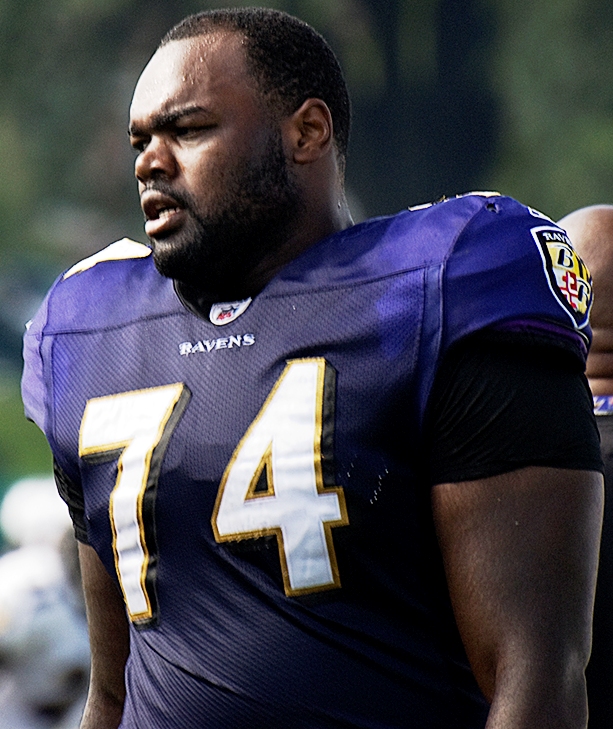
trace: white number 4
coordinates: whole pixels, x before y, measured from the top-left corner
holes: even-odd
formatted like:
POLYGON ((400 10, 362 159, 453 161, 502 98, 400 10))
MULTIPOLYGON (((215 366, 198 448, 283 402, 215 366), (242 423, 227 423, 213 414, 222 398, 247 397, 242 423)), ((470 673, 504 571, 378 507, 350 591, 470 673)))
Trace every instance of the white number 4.
POLYGON ((235 450, 222 478, 211 522, 217 542, 232 541, 274 534, 277 538, 286 595, 292 596, 341 586, 331 532, 331 528, 349 524, 342 487, 325 487, 323 473, 332 467, 331 452, 321 452, 332 432, 332 405, 334 373, 323 358, 290 360, 260 411, 235 450), (265 475, 264 490, 258 487, 265 475), (328 399, 331 407, 325 406, 328 399))

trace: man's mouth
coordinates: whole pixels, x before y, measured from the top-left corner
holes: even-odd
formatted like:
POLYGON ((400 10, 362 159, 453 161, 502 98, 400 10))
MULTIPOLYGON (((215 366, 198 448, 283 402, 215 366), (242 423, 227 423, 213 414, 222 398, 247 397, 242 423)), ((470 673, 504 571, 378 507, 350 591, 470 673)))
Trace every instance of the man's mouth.
POLYGON ((158 212, 158 219, 165 218, 166 218, 179 211, 181 209, 177 207, 174 207, 170 208, 164 208, 158 212))
POLYGON ((145 225, 145 232, 149 238, 163 237, 171 233, 181 225, 185 216, 185 210, 175 199, 170 196, 155 190, 145 190, 141 197, 141 206, 145 215, 146 220, 145 225))

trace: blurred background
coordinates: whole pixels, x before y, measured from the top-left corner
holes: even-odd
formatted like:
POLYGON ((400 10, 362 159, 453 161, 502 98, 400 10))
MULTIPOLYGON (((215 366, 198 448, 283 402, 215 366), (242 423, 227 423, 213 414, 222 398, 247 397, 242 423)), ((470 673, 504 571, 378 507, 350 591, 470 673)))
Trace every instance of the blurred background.
MULTIPOLYGON (((359 219, 474 189, 494 189, 512 195, 556 218, 581 205, 613 201, 613 4, 608 0, 533 0, 520 6, 512 0, 271 0, 267 5, 289 11, 311 23, 328 38, 343 63, 354 102, 354 125, 348 168, 348 183, 354 215, 359 219)), ((145 241, 132 171, 133 156, 126 137, 128 105, 135 81, 163 33, 186 14, 225 3, 177 0, 0 0, 0 409, 0 498, 18 478, 50 475, 51 461, 42 435, 24 419, 19 394, 21 334, 49 285, 69 265, 124 235, 145 241)))

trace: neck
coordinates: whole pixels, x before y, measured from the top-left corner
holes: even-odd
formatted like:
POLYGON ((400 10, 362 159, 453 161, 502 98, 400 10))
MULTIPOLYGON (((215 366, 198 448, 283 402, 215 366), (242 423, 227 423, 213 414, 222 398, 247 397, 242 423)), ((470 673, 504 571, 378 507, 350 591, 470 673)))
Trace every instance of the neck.
POLYGON ((263 289, 266 285, 279 271, 313 245, 323 239, 352 226, 353 220, 343 193, 342 198, 335 200, 329 207, 312 210, 305 209, 295 222, 291 230, 277 246, 263 257, 250 273, 247 290, 249 290, 248 296, 253 296, 263 289))
POLYGON ((212 304, 222 302, 239 301, 255 296, 288 264, 317 242, 354 224, 344 193, 326 207, 320 206, 315 209, 305 207, 289 227, 285 229, 278 242, 262 255, 258 262, 238 280, 232 279, 231 287, 215 290, 205 290, 191 282, 175 281, 175 290, 186 307, 195 313, 207 317, 212 304))

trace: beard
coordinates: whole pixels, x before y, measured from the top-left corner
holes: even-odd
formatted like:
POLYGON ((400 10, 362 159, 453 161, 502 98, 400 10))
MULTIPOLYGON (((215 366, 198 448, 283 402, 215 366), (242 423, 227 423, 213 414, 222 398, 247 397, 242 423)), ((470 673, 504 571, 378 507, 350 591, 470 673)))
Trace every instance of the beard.
POLYGON ((180 229, 163 238, 150 239, 155 265, 161 274, 178 282, 183 292, 187 288, 211 301, 219 301, 243 298, 257 292, 249 291, 250 276, 265 257, 269 257, 285 243, 292 223, 301 207, 299 190, 288 169, 280 134, 271 134, 265 153, 258 159, 243 160, 216 180, 218 192, 206 213, 199 209, 198 200, 185 191, 175 190, 171 184, 163 180, 154 181, 150 187, 173 197, 187 213, 186 220, 180 229))

